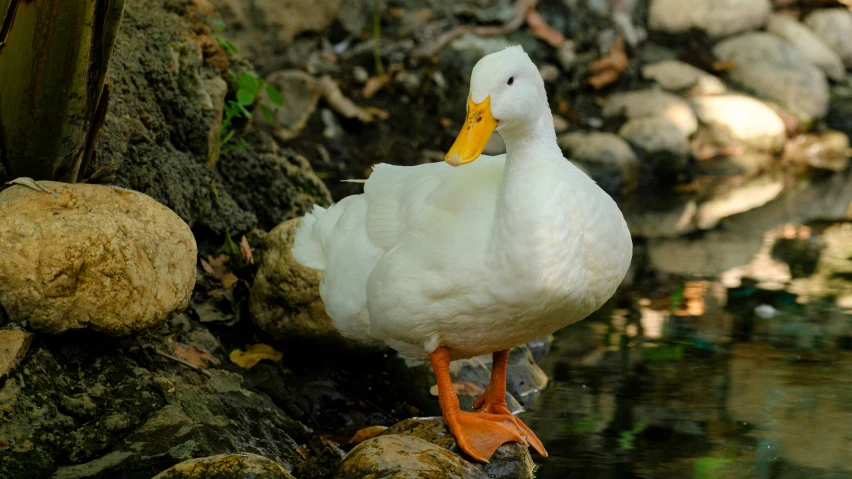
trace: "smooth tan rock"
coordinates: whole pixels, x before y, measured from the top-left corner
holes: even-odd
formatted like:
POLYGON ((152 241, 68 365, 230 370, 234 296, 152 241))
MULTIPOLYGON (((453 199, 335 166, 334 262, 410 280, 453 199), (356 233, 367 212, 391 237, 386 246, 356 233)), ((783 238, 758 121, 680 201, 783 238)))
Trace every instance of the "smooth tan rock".
MULTIPOLYGON (((491 479, 530 479, 534 477, 535 466, 528 448, 517 443, 507 443, 498 448, 487 464, 472 463, 491 479)), ((441 417, 430 417, 426 418, 412 418, 401 421, 388 428, 379 436, 394 435, 412 436, 427 441, 462 457, 466 457, 458 446, 454 437, 448 430, 441 417)))
POLYGON ((697 97, 692 99, 692 104, 699 119, 703 125, 711 127, 715 132, 714 136, 717 144, 727 147, 743 146, 757 151, 768 152, 777 152, 783 149, 787 137, 785 123, 774 110, 759 100, 741 95, 719 95, 697 97))
POLYGON ((376 437, 363 442, 347 454, 333 477, 339 479, 389 478, 400 479, 488 479, 487 475, 454 453, 417 437, 407 435, 389 434, 376 437))
POLYGON ((615 94, 610 97, 603 109, 602 114, 606 117, 616 117, 622 115, 628 120, 647 118, 664 118, 681 130, 684 136, 689 136, 697 130, 697 120, 688 103, 683 99, 673 94, 657 89, 646 89, 615 94))
POLYGON ((356 347, 366 346, 343 337, 335 327, 332 320, 327 314, 319 293, 319 286, 322 276, 321 272, 302 266, 293 258, 291 251, 295 237, 295 232, 301 222, 301 218, 295 218, 281 224, 268 233, 265 238, 267 249, 250 293, 250 312, 255 323, 278 340, 285 342, 295 342, 306 341, 356 347))
POLYGON ((294 476, 273 460, 258 455, 247 453, 234 453, 191 459, 175 465, 154 477, 153 479, 295 479, 294 476))
POLYGON ((30 333, 22 331, 0 330, 0 380, 8 374, 19 364, 26 354, 32 341, 33 335, 30 333))
POLYGON ((615 134, 595 132, 572 132, 558 136, 558 144, 568 157, 582 164, 593 179, 607 191, 626 193, 634 190, 639 186, 640 172, 641 166, 637 157, 625 140, 615 134))
POLYGON ((663 60, 658 62, 644 66, 641 71, 644 78, 653 80, 665 90, 675 92, 686 96, 701 95, 713 95, 725 93, 726 87, 720 79, 700 69, 679 60, 663 60))
POLYGON ((767 31, 787 40, 807 59, 825 72, 828 77, 836 81, 841 81, 845 75, 845 69, 843 61, 839 54, 831 49, 824 41, 805 25, 788 15, 780 14, 773 14, 767 25, 767 31))
POLYGON ((766 23, 767 19, 772 11, 772 4, 770 0, 651 0, 649 8, 649 27, 653 30, 657 30, 672 33, 683 33, 693 28, 702 30, 713 36, 722 36, 759 28, 766 23))
POLYGON ((804 19, 804 23, 831 48, 841 57, 846 67, 852 69, 852 43, 849 38, 852 37, 852 12, 847 8, 833 8, 831 9, 819 9, 815 10, 804 19))
POLYGON ((53 191, 54 195, 16 184, 0 193, 0 301, 11 321, 37 331, 60 333, 67 330, 84 328, 112 335, 126 335, 158 325, 184 309, 188 304, 195 282, 197 247, 190 228, 175 213, 146 195, 134 191, 103 185, 67 184, 46 181, 37 183, 53 191))

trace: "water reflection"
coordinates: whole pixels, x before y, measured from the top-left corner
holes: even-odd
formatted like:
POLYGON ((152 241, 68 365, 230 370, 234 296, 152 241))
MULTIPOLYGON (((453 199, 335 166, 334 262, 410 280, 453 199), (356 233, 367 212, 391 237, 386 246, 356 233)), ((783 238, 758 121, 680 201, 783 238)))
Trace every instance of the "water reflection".
POLYGON ((595 316, 556 333, 552 351, 541 365, 554 380, 524 418, 546 445, 552 457, 539 459, 539 478, 852 478, 852 294, 852 223, 798 227, 782 226, 767 233, 762 250, 749 265, 737 267, 713 278, 676 278, 648 272, 595 316))

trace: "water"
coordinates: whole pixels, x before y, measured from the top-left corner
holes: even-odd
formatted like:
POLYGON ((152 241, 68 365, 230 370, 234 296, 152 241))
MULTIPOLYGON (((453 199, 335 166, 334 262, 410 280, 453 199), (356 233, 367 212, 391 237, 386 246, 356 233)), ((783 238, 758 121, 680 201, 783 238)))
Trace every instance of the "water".
POLYGON ((852 228, 852 223, 805 226, 782 225, 765 234, 764 246, 751 263, 710 276, 664 274, 650 264, 609 305, 594 316, 556 333, 551 352, 541 365, 553 380, 523 418, 543 441, 551 457, 537 459, 539 478, 852 478, 852 228))

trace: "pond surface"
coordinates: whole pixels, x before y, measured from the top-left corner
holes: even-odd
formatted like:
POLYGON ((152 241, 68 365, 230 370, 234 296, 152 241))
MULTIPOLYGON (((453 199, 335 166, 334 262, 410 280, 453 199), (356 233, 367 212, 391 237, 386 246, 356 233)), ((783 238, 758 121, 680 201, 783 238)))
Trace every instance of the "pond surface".
POLYGON ((523 418, 544 443, 551 457, 536 457, 539 478, 852 478, 852 228, 850 223, 808 226, 780 225, 765 235, 764 246, 751 263, 713 276, 661 274, 652 264, 639 273, 603 310, 557 333, 550 353, 541 365, 553 380, 523 418))

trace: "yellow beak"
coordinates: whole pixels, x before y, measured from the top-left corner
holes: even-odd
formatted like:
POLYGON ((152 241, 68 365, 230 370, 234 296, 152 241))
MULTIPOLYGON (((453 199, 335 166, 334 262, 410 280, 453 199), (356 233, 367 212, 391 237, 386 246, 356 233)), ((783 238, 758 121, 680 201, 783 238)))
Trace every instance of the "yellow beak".
POLYGON ((467 117, 462 128, 453 145, 445 157, 445 161, 453 166, 457 166, 472 162, 479 157, 495 129, 498 122, 493 118, 490 107, 490 95, 477 105, 469 96, 467 117))

